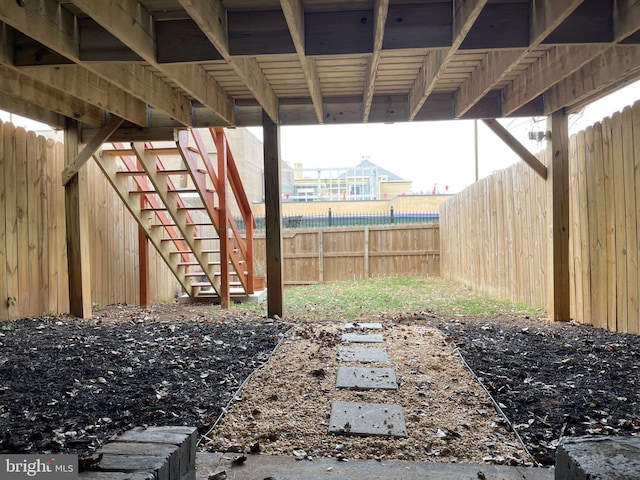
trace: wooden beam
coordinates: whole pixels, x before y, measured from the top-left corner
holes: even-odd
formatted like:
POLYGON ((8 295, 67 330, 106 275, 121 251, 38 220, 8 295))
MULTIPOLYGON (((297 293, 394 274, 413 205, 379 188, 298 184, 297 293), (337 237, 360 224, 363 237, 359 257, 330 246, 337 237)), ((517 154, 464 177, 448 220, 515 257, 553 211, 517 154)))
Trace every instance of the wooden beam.
POLYGON ((477 19, 488 0, 454 0, 453 33, 452 46, 449 50, 434 52, 426 57, 420 72, 410 90, 409 97, 409 120, 414 120, 426 100, 433 91, 440 77, 450 63, 477 19))
POLYGON ((539 175, 544 179, 547 179, 547 167, 541 162, 525 147, 514 137, 495 119, 484 119, 483 122, 499 137, 526 163, 539 175))
POLYGON ((466 113, 497 85, 520 60, 525 50, 517 50, 515 51, 507 50, 505 51, 491 51, 486 53, 482 62, 464 81, 456 93, 456 110, 455 114, 458 119, 466 113))
POLYGON ((59 1, 51 0, 42 0, 37 2, 26 2, 8 1, 0 2, 0 20, 23 32, 30 32, 34 39, 72 60, 79 60, 79 38, 75 23, 74 16, 65 9, 60 7, 59 1))
MULTIPOLYGON (((91 290, 88 203, 88 175, 86 169, 80 169, 66 185, 65 190, 66 235, 68 266, 70 314, 80 318, 91 318, 91 290)), ((68 119, 65 131, 65 156, 67 165, 78 155, 78 122, 68 119)))
POLYGON ((448 57, 447 51, 440 50, 436 50, 427 55, 424 60, 421 68, 415 81, 410 90, 408 99, 409 105, 409 119, 413 121, 420 110, 431 93, 434 87, 441 69, 445 69, 445 63, 448 57))
MULTIPOLYGON (((168 141, 175 142, 176 136, 176 128, 170 127, 146 128, 133 128, 130 126, 123 126, 113 133, 109 140, 113 142, 129 143, 134 142, 143 142, 147 141, 151 142, 168 141)), ((87 143, 97 135, 100 130, 96 128, 82 128, 80 139, 81 143, 87 143)))
MULTIPOLYGON (((3 2, 0 6, 0 20, 18 30, 28 32, 37 41, 75 62, 80 62, 79 53, 79 38, 74 17, 55 0, 43 0, 39 2, 24 2, 24 7, 19 6, 17 2, 3 2)), ((84 67, 76 66, 70 68, 75 68, 74 75, 79 77, 80 88, 87 88, 85 81, 93 86, 87 91, 93 105, 111 109, 110 112, 143 126, 147 123, 146 105, 128 93, 111 84, 110 79, 104 79, 84 67)), ((61 80, 57 81, 57 88, 66 92, 78 86, 73 78, 61 86, 61 80)), ((35 75, 40 81, 44 81, 40 76, 35 75)))
POLYGON ((64 116, 46 108, 30 103, 21 98, 17 98, 6 95, 0 92, 0 109, 9 112, 43 123, 58 129, 64 128, 66 120, 64 116))
POLYGON ((593 101, 600 92, 606 92, 608 87, 626 78, 636 79, 640 71, 640 46, 615 46, 571 75, 556 84, 545 93, 545 113, 549 114, 566 107, 573 111, 583 105, 586 100, 593 101))
MULTIPOLYGON (((83 123, 94 126, 101 126, 104 121, 104 114, 102 110, 72 96, 10 68, 0 65, 0 77, 2 81, 0 85, 0 94, 10 98, 18 99, 24 103, 24 109, 35 111, 41 109, 57 113, 66 117, 76 119, 83 123), (33 109, 27 105, 34 105, 33 109)), ((63 127, 65 125, 57 125, 63 127)))
POLYGON ((304 17, 304 13, 301 0, 280 0, 280 4, 286 20, 294 46, 303 70, 316 115, 318 123, 323 123, 323 118, 322 95, 315 60, 307 57, 305 51, 304 17))
POLYGON ((268 114, 274 122, 278 122, 278 111, 277 98, 270 84, 262 72, 255 58, 237 57, 232 58, 229 50, 228 33, 226 10, 222 4, 221 0, 178 0, 182 6, 206 35, 218 51, 251 92, 254 97, 268 114))
POLYGON ((67 93, 75 97, 80 98, 97 107, 103 109, 138 125, 144 126, 148 125, 148 107, 146 103, 121 89, 99 75, 79 65, 66 65, 57 67, 22 67, 20 71, 56 89, 67 93))
POLYGON ((283 319, 284 307, 284 290, 282 258, 283 260, 282 237, 281 185, 280 136, 279 127, 265 111, 263 113, 264 165, 265 199, 266 253, 266 261, 268 317, 272 319, 275 315, 283 319))
POLYGON ((116 63, 95 63, 91 65, 91 70, 104 78, 109 80, 123 90, 160 111, 164 112, 183 126, 193 126, 191 101, 184 95, 180 93, 169 85, 146 66, 138 64, 129 64, 118 62, 116 63))
POLYGON ((73 161, 68 161, 62 173, 62 182, 64 186, 75 176, 80 169, 92 156, 109 138, 119 127, 123 123, 124 119, 113 116, 107 122, 98 132, 94 138, 88 143, 84 147, 80 153, 75 157, 73 161))
POLYGON ((603 52, 607 47, 594 45, 595 46, 555 46, 532 64, 518 77, 504 88, 503 92, 502 115, 508 116, 547 90, 567 76, 576 71, 603 52))
POLYGON ((373 53, 368 64, 363 97, 363 123, 368 121, 375 90, 375 83, 379 66, 384 38, 385 27, 386 23, 389 5, 389 0, 375 0, 374 7, 374 32, 373 53))
POLYGON ((182 66, 180 71, 173 65, 158 64, 155 45, 154 19, 137 0, 123 0, 116 5, 112 2, 107 2, 100 0, 73 0, 74 4, 90 16, 104 28, 109 31, 149 64, 174 80, 181 87, 204 105, 212 110, 227 122, 234 124, 233 111, 233 103, 215 80, 199 65, 182 66))
POLYGON ((549 168, 549 175, 547 179, 547 229, 548 233, 547 242, 547 310, 549 319, 555 321, 570 321, 570 308, 569 235, 570 230, 569 217, 569 187, 568 116, 562 111, 557 111, 552 114, 548 121, 548 127, 551 132, 551 138, 548 142, 547 156, 549 168))
POLYGON ((531 7, 531 20, 530 45, 526 49, 511 51, 492 51, 487 53, 483 61, 462 84, 457 93, 456 100, 456 117, 460 118, 488 93, 501 83, 526 56, 534 49, 585 0, 533 0, 531 7))

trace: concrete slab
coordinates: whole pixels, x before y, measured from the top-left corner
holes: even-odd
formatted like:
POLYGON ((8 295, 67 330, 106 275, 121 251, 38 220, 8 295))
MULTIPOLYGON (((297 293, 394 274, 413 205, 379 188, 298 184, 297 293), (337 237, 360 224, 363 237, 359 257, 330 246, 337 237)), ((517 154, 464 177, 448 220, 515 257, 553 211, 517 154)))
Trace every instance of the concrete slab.
POLYGON ((330 433, 352 435, 408 437, 402 407, 395 405, 335 401, 332 406, 329 428, 330 433))
POLYGON ((354 362, 367 363, 388 362, 388 355, 386 350, 379 348, 340 348, 338 351, 337 359, 342 362, 354 362))
POLYGON ((354 322, 350 323, 345 323, 344 328, 346 330, 358 329, 365 330, 382 330, 383 328, 382 323, 376 322, 354 322))
POLYGON ((634 437, 617 437, 585 436, 564 439, 559 446, 557 452, 555 478, 565 480, 628 480, 640 478, 640 438, 634 437))
POLYGON ((344 333, 341 337, 342 343, 382 343, 384 340, 382 334, 371 334, 349 333, 344 333))
POLYGON ((338 367, 337 372, 336 388, 351 388, 365 390, 397 390, 398 388, 394 369, 388 368, 338 367))
POLYGON ((318 480, 322 479, 349 480, 373 479, 380 480, 476 480, 483 478, 494 480, 554 480, 554 469, 486 465, 458 464, 389 460, 378 461, 374 460, 351 460, 345 463, 334 458, 316 458, 312 461, 297 461, 291 456, 249 455, 246 462, 241 466, 234 466, 231 462, 236 456, 218 453, 200 452, 197 456, 197 480, 208 480, 211 475, 225 471, 229 480, 252 480, 268 478, 274 478, 278 480, 318 480))

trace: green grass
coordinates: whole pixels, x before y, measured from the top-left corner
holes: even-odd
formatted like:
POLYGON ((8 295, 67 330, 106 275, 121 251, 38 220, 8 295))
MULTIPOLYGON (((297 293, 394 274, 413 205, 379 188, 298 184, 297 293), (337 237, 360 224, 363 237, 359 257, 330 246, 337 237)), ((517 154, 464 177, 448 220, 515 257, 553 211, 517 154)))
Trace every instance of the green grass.
MULTIPOLYGON (((329 283, 289 288, 285 289, 285 317, 290 320, 315 321, 343 319, 352 320, 383 314, 393 314, 424 311, 445 317, 460 315, 504 315, 515 314, 537 316, 544 314, 542 309, 527 306, 493 298, 473 292, 464 287, 447 282, 439 278, 411 277, 400 277, 329 283)), ((239 304, 236 308, 266 315, 266 303, 260 304, 239 304)))

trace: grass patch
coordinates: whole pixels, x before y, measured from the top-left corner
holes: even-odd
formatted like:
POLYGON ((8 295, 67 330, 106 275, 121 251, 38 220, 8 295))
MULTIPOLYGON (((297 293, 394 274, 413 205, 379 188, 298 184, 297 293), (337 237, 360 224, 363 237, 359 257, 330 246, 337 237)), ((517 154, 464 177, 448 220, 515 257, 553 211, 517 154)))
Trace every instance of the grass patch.
MULTIPOLYGON (((406 312, 421 311, 430 312, 440 316, 471 315, 503 315, 518 314, 536 316, 543 314, 543 310, 503 300, 499 300, 473 292, 465 287, 447 282, 440 278, 410 277, 396 277, 321 284, 286 288, 285 293, 285 314, 288 319, 307 321, 340 320, 353 320, 383 314, 394 314, 406 312)), ((239 304, 236 308, 266 315, 266 303, 260 304, 239 304)))

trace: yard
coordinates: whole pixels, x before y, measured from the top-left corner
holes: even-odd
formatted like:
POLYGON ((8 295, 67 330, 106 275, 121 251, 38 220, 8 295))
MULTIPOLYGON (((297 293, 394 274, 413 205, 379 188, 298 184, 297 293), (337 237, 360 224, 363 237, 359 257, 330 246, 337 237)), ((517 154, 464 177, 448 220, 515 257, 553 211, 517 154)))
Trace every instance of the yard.
POLYGON ((304 446, 311 454, 352 458, 400 458, 420 460, 552 465, 557 441, 561 435, 640 435, 638 375, 640 366, 640 338, 570 323, 554 324, 544 319, 541 311, 484 297, 439 279, 402 278, 297 287, 286 291, 287 320, 265 320, 264 305, 238 305, 227 311, 205 304, 163 304, 145 308, 117 305, 96 308, 92 321, 81 321, 65 317, 42 317, 2 323, 0 332, 0 452, 76 451, 86 456, 112 435, 135 425, 196 424, 203 435, 202 448, 287 453, 304 446), (273 409, 305 410, 306 395, 291 395, 293 385, 277 382, 284 355, 294 376, 309 378, 314 391, 327 394, 333 376, 333 354, 317 355, 337 342, 330 329, 344 321, 382 321, 402 364, 406 340, 419 339, 404 364, 416 358, 426 358, 402 374, 402 401, 406 403, 411 444, 377 440, 363 449, 363 439, 337 438, 324 433, 321 415, 315 419, 290 417, 291 425, 283 423, 280 435, 269 435, 266 430, 273 409), (469 404, 470 414, 457 425, 446 419, 448 402, 469 404), (316 437, 304 438, 305 425, 293 422, 313 422, 316 437), (266 390, 272 403, 250 408, 266 390), (502 419, 476 378, 483 384, 507 419, 502 419), (442 383, 450 385, 452 378, 460 388, 438 393, 442 383), (483 448, 475 452, 474 438, 489 438, 483 448), (422 375, 421 388, 415 388, 414 374, 422 375), (473 372, 469 373, 457 355, 458 350, 473 372), (511 428, 523 439, 526 450, 520 446, 511 428), (422 417, 433 417, 432 423, 423 423, 422 417), (324 366, 321 373, 314 362, 324 366))

